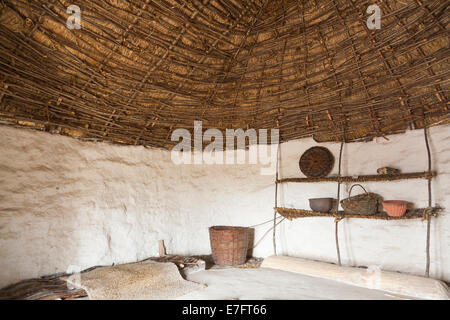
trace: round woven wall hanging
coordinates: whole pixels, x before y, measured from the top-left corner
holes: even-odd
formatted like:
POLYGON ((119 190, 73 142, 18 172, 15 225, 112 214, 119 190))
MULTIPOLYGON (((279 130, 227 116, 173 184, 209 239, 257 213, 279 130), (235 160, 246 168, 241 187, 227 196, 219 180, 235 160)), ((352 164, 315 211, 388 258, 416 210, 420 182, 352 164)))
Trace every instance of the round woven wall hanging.
POLYGON ((301 157, 299 161, 300 170, 305 176, 310 177, 325 177, 330 173, 334 166, 334 157, 328 149, 324 147, 312 147, 305 152, 301 157))

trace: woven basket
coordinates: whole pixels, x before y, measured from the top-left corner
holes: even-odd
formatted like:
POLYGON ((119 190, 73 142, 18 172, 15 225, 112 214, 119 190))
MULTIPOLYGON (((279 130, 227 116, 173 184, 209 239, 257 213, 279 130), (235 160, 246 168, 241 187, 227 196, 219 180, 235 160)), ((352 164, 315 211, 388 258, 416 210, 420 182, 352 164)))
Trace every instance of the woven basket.
POLYGON ((209 228, 210 240, 213 259, 216 265, 237 265, 244 264, 246 261, 249 244, 249 228, 243 227, 215 226, 209 228))
POLYGON ((341 204, 344 209, 345 213, 353 214, 368 215, 373 215, 377 213, 379 204, 380 196, 376 194, 367 192, 362 185, 358 184, 354 184, 350 189, 349 193, 349 197, 340 201, 341 204), (355 196, 351 197, 351 192, 354 186, 360 186, 365 192, 365 194, 355 196))

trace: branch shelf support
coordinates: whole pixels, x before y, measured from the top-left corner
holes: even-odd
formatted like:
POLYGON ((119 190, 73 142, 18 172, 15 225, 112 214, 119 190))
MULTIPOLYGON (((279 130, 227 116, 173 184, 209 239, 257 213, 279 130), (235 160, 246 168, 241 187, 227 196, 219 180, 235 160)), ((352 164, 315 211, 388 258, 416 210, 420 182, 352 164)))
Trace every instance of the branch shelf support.
MULTIPOLYGON (((431 177, 428 180, 428 208, 424 211, 424 216, 427 220, 427 224, 426 247, 426 267, 425 276, 428 277, 430 276, 429 272, 430 266, 430 237, 431 221, 431 217, 430 210, 432 207, 432 202, 431 181, 431 177)), ((428 160, 428 172, 431 172, 431 165, 432 165, 430 148, 428 139, 428 135, 426 121, 424 116, 424 135, 427 152, 428 160)))
MULTIPOLYGON (((341 143, 339 157, 338 173, 337 186, 337 202, 335 210, 335 214, 337 214, 339 210, 340 195, 340 191, 341 179, 340 181, 341 176, 341 172, 342 154, 344 143, 344 139, 341 143)), ((335 221, 335 232, 336 248, 338 261, 338 265, 341 266, 341 260, 339 244, 338 237, 338 225, 339 221, 343 218, 336 216, 335 221)))
POLYGON ((435 177, 437 173, 433 171, 426 171, 424 172, 415 172, 395 174, 382 174, 370 175, 348 176, 335 176, 316 178, 286 178, 278 180, 278 183, 308 183, 331 182, 349 182, 347 183, 355 182, 353 183, 362 182, 381 182, 401 180, 418 179, 427 179, 435 177))
POLYGON ((403 216, 399 217, 392 217, 387 214, 388 213, 382 212, 373 215, 355 214, 348 214, 343 211, 339 211, 337 214, 332 212, 320 212, 309 210, 290 208, 278 207, 274 209, 282 216, 290 220, 300 218, 323 217, 353 218, 379 220, 405 220, 418 219, 425 220, 428 215, 436 217, 444 208, 440 207, 424 208, 419 208, 408 211, 403 216))

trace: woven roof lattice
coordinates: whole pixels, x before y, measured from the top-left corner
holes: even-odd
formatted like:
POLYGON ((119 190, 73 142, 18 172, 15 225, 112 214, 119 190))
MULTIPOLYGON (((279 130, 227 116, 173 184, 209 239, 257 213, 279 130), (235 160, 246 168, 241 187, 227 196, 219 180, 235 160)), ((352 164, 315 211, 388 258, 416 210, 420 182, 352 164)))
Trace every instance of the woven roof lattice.
POLYGON ((366 139, 449 122, 449 0, 366 1, 362 0, 263 0, 259 1, 231 0, 135 0, 0 0, 0 121, 78 137, 84 139, 169 148, 178 142, 171 142, 171 133, 178 128, 193 129, 195 119, 203 121, 203 129, 279 129, 282 141, 312 136, 317 142, 366 139), (370 30, 367 24, 367 7, 377 3, 381 12, 381 29, 370 30), (81 29, 69 29, 66 24, 70 14, 66 10, 72 4, 81 9, 81 29))

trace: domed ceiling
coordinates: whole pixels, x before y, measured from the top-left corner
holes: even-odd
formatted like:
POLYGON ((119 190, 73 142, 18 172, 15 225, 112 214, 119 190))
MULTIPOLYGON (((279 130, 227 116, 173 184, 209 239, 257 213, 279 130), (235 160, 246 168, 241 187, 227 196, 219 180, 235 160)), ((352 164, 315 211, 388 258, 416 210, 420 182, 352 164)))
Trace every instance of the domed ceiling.
POLYGON ((351 141, 381 137, 429 125, 448 123, 449 68, 449 0, 430 1, 290 0, 255 1, 235 0, 154 0, 69 0, 1 0, 0 9, 0 122, 74 136, 84 140, 106 141, 171 149, 177 142, 171 141, 171 133, 178 128, 193 129, 194 121, 203 121, 203 128, 279 129, 282 141, 312 136, 317 141, 351 141), (367 8, 375 3, 380 10, 380 29, 369 28, 368 22, 374 14, 367 8), (80 9, 80 28, 73 28, 75 10, 67 10, 72 4, 80 9))

